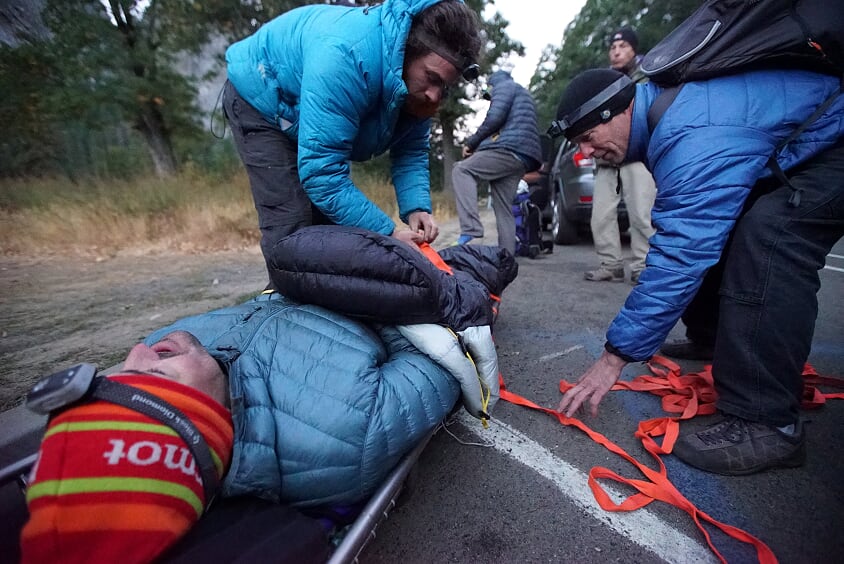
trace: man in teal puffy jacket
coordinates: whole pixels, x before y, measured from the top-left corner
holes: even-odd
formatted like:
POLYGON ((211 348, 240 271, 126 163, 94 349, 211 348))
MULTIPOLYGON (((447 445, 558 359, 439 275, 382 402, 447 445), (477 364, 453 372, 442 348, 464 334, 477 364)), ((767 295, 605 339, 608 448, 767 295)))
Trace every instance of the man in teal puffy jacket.
POLYGON ((461 0, 388 0, 375 7, 307 6, 289 11, 261 27, 255 34, 232 45, 227 51, 228 81, 224 91, 224 107, 237 147, 248 174, 262 234, 262 249, 266 258, 278 240, 304 226, 327 223, 358 227, 414 242, 433 242, 439 231, 432 215, 428 161, 430 122, 450 87, 461 78, 476 79, 480 41, 477 16, 461 0), (355 186, 350 177, 350 161, 366 161, 389 150, 392 176, 400 216, 410 229, 397 228, 393 221, 355 186))
POLYGON ((828 252, 844 234, 844 103, 839 78, 801 70, 762 70, 685 83, 657 123, 648 123, 648 113, 664 89, 653 83, 635 85, 624 74, 608 69, 593 69, 576 76, 567 87, 558 108, 556 128, 579 145, 582 153, 616 163, 641 160, 652 171, 658 188, 652 218, 656 228, 642 275, 609 329, 604 353, 561 400, 560 410, 571 416, 584 403, 596 414, 598 404, 618 378, 626 363, 650 359, 698 292, 708 286, 720 289, 710 310, 717 314, 712 371, 723 419, 700 431, 684 432, 674 447, 674 455, 703 470, 728 475, 748 474, 772 468, 800 466, 805 459, 805 434, 799 415, 803 367, 809 355, 818 308, 819 274, 828 252), (788 139, 821 106, 820 115, 775 153, 779 143, 788 139), (768 163, 773 156, 789 182, 773 176, 768 163), (702 284, 705 277, 724 268, 720 284, 702 284))

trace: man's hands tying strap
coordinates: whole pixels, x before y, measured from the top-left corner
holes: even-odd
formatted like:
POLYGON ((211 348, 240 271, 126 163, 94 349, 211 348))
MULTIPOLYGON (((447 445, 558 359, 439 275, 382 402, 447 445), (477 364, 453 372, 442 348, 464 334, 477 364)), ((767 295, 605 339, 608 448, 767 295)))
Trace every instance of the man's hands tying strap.
POLYGON ((424 242, 431 243, 436 239, 439 233, 439 228, 430 213, 423 211, 414 211, 408 215, 408 225, 411 231, 419 234, 424 242))
POLYGON ((579 378, 577 384, 565 393, 559 405, 558 410, 571 418, 583 404, 588 401, 591 415, 596 417, 599 403, 619 378, 623 369, 627 364, 625 360, 605 350, 600 358, 579 378))

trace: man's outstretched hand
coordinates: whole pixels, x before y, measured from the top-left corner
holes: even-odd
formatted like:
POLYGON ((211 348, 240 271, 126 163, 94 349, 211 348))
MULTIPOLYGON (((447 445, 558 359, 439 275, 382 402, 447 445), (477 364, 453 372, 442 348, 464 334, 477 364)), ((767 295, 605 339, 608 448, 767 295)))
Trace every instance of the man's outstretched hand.
POLYGON ((424 242, 431 243, 436 239, 439 233, 439 228, 430 213, 423 211, 416 211, 409 214, 408 219, 408 225, 411 231, 416 232, 420 234, 424 242))
POLYGON ((619 378, 626 363, 623 359, 605 350, 600 358, 579 378, 577 384, 563 395, 558 410, 571 418, 584 403, 588 403, 591 415, 596 416, 599 403, 619 378))

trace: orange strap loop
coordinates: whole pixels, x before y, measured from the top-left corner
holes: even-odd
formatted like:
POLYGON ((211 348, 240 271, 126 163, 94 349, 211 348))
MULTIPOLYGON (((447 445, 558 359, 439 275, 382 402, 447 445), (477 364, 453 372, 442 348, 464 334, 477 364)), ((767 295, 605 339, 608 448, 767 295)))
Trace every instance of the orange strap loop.
MULTIPOLYGON (((426 258, 431 262, 440 270, 445 272, 450 275, 454 274, 452 269, 432 247, 427 242, 423 242, 418 244, 419 249, 426 258)), ((494 294, 490 293, 489 296, 492 303, 491 306, 494 318, 498 313, 498 307, 501 301, 500 297, 494 294)))
POLYGON ((424 256, 440 270, 445 272, 450 275, 453 275, 453 270, 431 246, 426 241, 418 244, 418 247, 424 256))
MULTIPOLYGON (((647 364, 653 375, 638 376, 629 382, 621 381, 615 384, 611 390, 646 391, 662 397, 662 406, 665 412, 679 414, 679 417, 662 417, 640 422, 635 435, 660 466, 658 472, 639 462, 604 436, 592 430, 580 420, 568 417, 552 409, 541 407, 522 397, 507 390, 502 377, 500 395, 503 400, 549 414, 564 425, 578 428, 599 444, 628 461, 645 476, 646 480, 626 478, 604 467, 591 468, 587 483, 600 506, 607 511, 632 511, 645 506, 655 500, 663 501, 687 512, 703 534, 709 547, 721 562, 727 562, 714 545, 702 521, 709 523, 735 539, 753 545, 760 564, 772 564, 778 561, 769 547, 759 539, 740 529, 718 521, 700 510, 680 493, 668 478, 665 466, 659 455, 671 453, 679 433, 679 421, 715 412, 716 395, 710 365, 698 373, 682 375, 677 364, 663 357, 656 356, 647 364), (628 497, 620 503, 615 503, 599 483, 598 479, 607 479, 631 486, 639 492, 628 497), (662 445, 657 444, 655 437, 664 436, 662 445)), ((844 380, 820 376, 807 362, 804 368, 803 408, 817 408, 828 399, 837 398, 844 399, 844 393, 823 393, 816 389, 818 385, 844 388, 844 380)), ((560 389, 563 393, 574 386, 570 382, 560 381, 560 389)))
POLYGON ((820 385, 844 389, 844 379, 820 376, 812 366, 807 363, 804 368, 803 377, 803 390, 801 406, 804 409, 813 409, 821 407, 828 399, 844 399, 844 393, 823 393, 816 387, 820 385))

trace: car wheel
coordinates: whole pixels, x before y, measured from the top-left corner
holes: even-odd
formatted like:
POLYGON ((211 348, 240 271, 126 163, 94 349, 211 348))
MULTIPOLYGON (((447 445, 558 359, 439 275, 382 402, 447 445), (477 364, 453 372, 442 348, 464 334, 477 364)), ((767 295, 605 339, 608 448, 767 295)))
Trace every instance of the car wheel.
POLYGON ((576 244, 579 240, 579 236, 577 231, 577 227, 573 222, 569 220, 565 213, 562 196, 559 192, 557 192, 552 203, 551 233, 554 243, 560 245, 569 245, 576 244))

